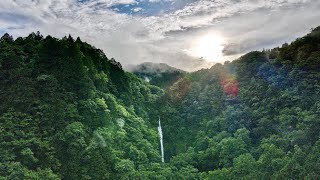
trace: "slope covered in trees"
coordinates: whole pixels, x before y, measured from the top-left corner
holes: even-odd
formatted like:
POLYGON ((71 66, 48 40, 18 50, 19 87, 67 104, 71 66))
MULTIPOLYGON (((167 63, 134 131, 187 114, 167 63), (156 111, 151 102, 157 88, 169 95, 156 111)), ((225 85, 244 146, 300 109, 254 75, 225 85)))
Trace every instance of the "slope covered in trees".
POLYGON ((1 39, 0 50, 0 93, 0 176, 12 179, 96 179, 125 177, 129 175, 133 177, 138 177, 134 170, 146 168, 147 163, 158 162, 159 156, 158 150, 157 131, 149 126, 148 108, 152 107, 153 102, 164 92, 159 88, 148 84, 131 74, 123 71, 120 65, 112 59, 108 59, 102 51, 82 42, 79 38, 75 41, 71 36, 59 40, 49 36, 44 38, 39 34, 31 34, 25 38, 19 38, 14 41, 7 34, 1 39))
POLYGON ((191 165, 210 179, 296 179, 319 179, 320 165, 319 147, 320 141, 319 137, 320 129, 320 67, 320 29, 316 28, 308 35, 295 41, 289 45, 285 44, 280 48, 248 53, 232 63, 218 64, 209 69, 203 70, 189 74, 175 83, 166 93, 165 97, 160 100, 167 105, 162 108, 160 113, 163 118, 165 146, 167 159, 172 158, 171 162, 177 166, 191 165))
POLYGON ((186 72, 182 70, 172 67, 164 63, 157 63, 147 62, 129 68, 130 71, 139 77, 145 80, 151 84, 158 86, 164 89, 165 89, 170 86, 175 82, 186 74, 186 72))
POLYGON ((164 90, 145 81, 130 73, 123 71, 120 64, 113 59, 108 59, 103 52, 82 41, 78 37, 75 41, 71 36, 59 40, 50 36, 44 38, 38 33, 14 40, 10 35, 5 34, 0 41, 0 179, 320 179, 320 142, 319 138, 320 126, 320 28, 316 28, 308 35, 282 47, 260 52, 251 52, 230 63, 217 64, 210 68, 191 73, 183 73, 161 80, 164 90), (159 141, 156 130, 158 115, 162 119, 166 164, 160 164, 159 141))

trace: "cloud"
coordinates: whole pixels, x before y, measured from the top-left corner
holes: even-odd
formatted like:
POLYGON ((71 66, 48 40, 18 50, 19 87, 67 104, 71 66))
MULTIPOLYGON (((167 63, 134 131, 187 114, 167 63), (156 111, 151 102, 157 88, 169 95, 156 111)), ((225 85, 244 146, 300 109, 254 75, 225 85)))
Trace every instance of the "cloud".
POLYGON ((143 10, 143 8, 138 7, 136 8, 131 9, 135 12, 138 12, 143 10))
POLYGON ((188 55, 183 50, 188 49, 195 39, 209 33, 220 33, 226 41, 224 49, 224 58, 219 61, 231 60, 249 51, 276 46, 294 39, 308 32, 310 28, 318 26, 320 15, 320 2, 316 0, 216 0, 161 0, 74 0, 0 0, 0 32, 8 32, 14 36, 25 36, 31 32, 38 30, 45 35, 50 35, 61 37, 70 34, 77 36, 103 50, 108 57, 112 57, 124 64, 135 64, 145 62, 162 62, 186 70, 194 70, 205 67, 209 67, 212 63, 188 55), (171 6, 162 7, 163 13, 145 16, 141 15, 132 15, 132 13, 121 13, 112 9, 116 5, 133 5, 132 11, 140 11, 145 10, 144 1, 156 4, 163 2, 170 2, 171 6))
POLYGON ((117 5, 125 5, 136 4, 139 2, 135 0, 82 0, 84 1, 79 1, 82 3, 90 6, 101 5, 106 6, 104 7, 109 7, 117 5))

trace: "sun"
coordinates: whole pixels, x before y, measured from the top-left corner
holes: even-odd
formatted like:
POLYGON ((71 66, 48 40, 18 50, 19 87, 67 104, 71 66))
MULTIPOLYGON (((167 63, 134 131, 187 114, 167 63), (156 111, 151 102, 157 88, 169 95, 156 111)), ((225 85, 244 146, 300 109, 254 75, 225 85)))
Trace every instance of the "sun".
POLYGON ((202 59, 213 62, 217 62, 221 61, 223 57, 223 53, 222 53, 224 46, 225 42, 221 35, 214 34, 209 34, 202 36, 194 41, 191 45, 189 52, 192 56, 201 58, 202 59))

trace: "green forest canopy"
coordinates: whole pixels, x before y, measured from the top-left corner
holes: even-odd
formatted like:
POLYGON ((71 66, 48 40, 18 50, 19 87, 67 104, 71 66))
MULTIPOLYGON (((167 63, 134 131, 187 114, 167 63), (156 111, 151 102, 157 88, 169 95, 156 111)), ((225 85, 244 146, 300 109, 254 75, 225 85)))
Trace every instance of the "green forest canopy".
POLYGON ((210 68, 191 73, 184 73, 171 85, 164 78, 157 80, 157 84, 166 84, 160 88, 150 84, 130 73, 124 71, 119 63, 112 59, 107 58, 101 50, 70 36, 59 39, 50 36, 44 37, 39 33, 32 33, 28 37, 13 39, 9 34, 5 34, 0 41, 0 179, 320 179, 320 174, 320 51, 320 26, 307 35, 281 47, 259 52, 251 52, 232 62, 217 64, 210 68), (166 164, 161 164, 158 135, 156 130, 158 115, 163 119, 164 142, 166 164))

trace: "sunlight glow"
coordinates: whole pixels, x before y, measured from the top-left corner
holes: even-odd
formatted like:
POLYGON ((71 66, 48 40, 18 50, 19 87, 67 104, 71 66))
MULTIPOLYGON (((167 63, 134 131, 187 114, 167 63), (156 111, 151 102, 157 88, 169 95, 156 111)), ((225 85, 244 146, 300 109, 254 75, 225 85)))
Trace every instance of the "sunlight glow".
POLYGON ((225 42, 221 35, 214 34, 208 34, 199 38, 194 42, 193 42, 189 51, 188 51, 192 56, 201 58, 202 59, 212 62, 219 62, 222 60, 223 56, 222 50, 223 50, 225 42))

